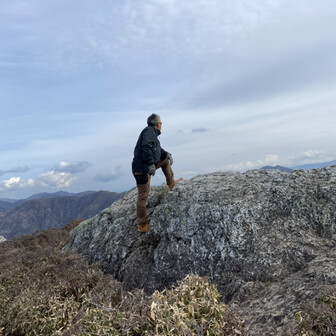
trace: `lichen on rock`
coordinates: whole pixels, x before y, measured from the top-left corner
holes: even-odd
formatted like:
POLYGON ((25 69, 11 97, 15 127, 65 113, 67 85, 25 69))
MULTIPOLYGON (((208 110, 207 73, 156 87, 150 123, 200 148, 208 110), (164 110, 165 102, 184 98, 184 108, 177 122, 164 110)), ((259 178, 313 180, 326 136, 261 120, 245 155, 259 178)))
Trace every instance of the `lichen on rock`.
POLYGON ((231 172, 218 172, 201 175, 181 182, 171 191, 164 185, 151 187, 148 204, 150 224, 150 232, 146 234, 138 233, 136 226, 136 210, 137 188, 130 190, 124 197, 95 217, 83 222, 72 231, 70 240, 66 248, 80 253, 91 262, 99 262, 105 271, 121 281, 125 289, 143 288, 147 294, 176 284, 190 273, 208 277, 210 281, 216 285, 225 302, 244 302, 248 298, 268 288, 272 284, 283 280, 306 267, 312 260, 334 248, 336 243, 336 166, 327 168, 308 170, 296 170, 290 173, 275 171, 252 170, 245 173, 231 172))
POLYGON ((142 287, 147 292, 165 288, 190 273, 209 276, 224 294, 229 292, 227 300, 237 292, 233 282, 270 281, 287 275, 298 270, 308 261, 312 260, 320 248, 333 245, 336 235, 335 212, 336 202, 335 189, 336 166, 326 169, 288 172, 253 170, 245 173, 219 172, 198 176, 178 184, 173 190, 168 192, 166 186, 155 186, 151 188, 148 205, 153 210, 150 216, 151 231, 147 234, 140 234, 136 228, 136 204, 137 192, 135 188, 128 192, 123 199, 118 201, 98 215, 81 223, 72 233, 67 248, 74 250, 86 256, 90 262, 101 262, 106 272, 110 273, 123 282, 127 289, 142 287))

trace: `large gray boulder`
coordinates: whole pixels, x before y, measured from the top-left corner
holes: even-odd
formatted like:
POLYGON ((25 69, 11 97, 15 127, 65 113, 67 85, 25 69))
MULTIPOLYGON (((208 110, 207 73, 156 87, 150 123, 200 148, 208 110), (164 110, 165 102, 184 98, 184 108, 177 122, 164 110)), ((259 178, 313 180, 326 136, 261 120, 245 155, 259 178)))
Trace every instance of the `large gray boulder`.
POLYGON ((66 247, 83 255, 91 262, 99 262, 105 271, 112 274, 123 283, 125 289, 142 288, 148 293, 170 286, 191 273, 208 276, 211 281, 217 285, 227 303, 234 299, 240 300, 242 295, 247 292, 260 289, 270 282, 278 281, 301 269, 323 250, 335 247, 336 233, 336 166, 315 170, 299 170, 288 173, 277 171, 252 170, 245 173, 229 172, 219 172, 198 176, 180 183, 171 191, 165 185, 151 187, 148 206, 151 229, 149 233, 139 233, 136 228, 136 208, 137 192, 136 187, 128 192, 124 197, 98 215, 83 222, 72 231, 70 240, 66 247))
POLYGON ((336 166, 313 170, 296 170, 290 173, 275 171, 253 170, 245 173, 221 172, 197 176, 177 184, 171 192, 165 185, 151 188, 148 205, 151 228, 149 233, 141 234, 136 230, 136 211, 137 189, 131 190, 120 200, 95 217, 83 222, 72 231, 69 243, 65 248, 77 251, 91 262, 99 262, 105 271, 112 274, 123 283, 124 289, 143 288, 147 293, 170 286, 191 273, 208 276, 210 281, 216 284, 225 301, 231 305, 245 321, 247 335, 291 335, 295 326, 294 313, 300 310, 302 305, 323 295, 327 287, 336 283, 336 166))

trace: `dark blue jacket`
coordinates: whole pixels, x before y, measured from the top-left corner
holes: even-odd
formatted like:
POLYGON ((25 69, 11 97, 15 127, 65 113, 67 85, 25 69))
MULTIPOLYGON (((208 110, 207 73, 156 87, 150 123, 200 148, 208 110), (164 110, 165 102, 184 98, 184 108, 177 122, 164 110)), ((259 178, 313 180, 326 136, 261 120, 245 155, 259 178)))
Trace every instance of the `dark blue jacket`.
POLYGON ((147 167, 153 164, 156 165, 161 159, 166 159, 167 152, 161 148, 161 146, 158 137, 161 133, 159 130, 151 126, 147 126, 147 127, 143 129, 140 135, 134 150, 134 157, 132 163, 132 173, 137 172, 148 173, 149 169, 147 167))

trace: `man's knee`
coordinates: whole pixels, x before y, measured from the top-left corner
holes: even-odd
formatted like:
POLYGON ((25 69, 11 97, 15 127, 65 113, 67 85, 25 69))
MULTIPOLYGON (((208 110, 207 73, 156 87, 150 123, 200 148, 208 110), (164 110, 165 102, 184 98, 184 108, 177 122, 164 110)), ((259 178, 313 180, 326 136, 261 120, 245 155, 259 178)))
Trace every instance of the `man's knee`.
POLYGON ((160 160, 158 164, 156 166, 157 169, 162 168, 160 169, 164 169, 170 166, 170 163, 167 157, 166 159, 162 160, 160 160))
POLYGON ((134 174, 134 176, 136 180, 137 185, 145 185, 149 182, 149 178, 148 174, 144 173, 142 174, 134 174))

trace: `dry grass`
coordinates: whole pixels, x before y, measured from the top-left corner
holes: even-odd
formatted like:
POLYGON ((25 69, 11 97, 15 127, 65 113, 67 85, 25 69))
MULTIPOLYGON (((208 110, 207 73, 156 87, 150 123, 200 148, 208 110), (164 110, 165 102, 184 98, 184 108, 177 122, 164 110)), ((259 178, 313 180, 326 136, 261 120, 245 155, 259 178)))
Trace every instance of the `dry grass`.
POLYGON ((220 296, 215 286, 208 283, 205 279, 198 276, 188 276, 180 283, 178 287, 160 292, 157 291, 152 295, 153 301, 151 305, 151 321, 154 328, 155 326, 155 335, 214 335, 241 335, 242 323, 240 320, 224 303, 220 302, 220 296))
POLYGON ((63 252, 61 248, 69 236, 69 231, 81 221, 74 221, 63 229, 52 229, 30 236, 26 236, 0 244, 0 336, 60 335, 64 336, 123 335, 240 335, 243 329, 241 320, 221 302, 217 289, 203 278, 196 276, 188 276, 175 288, 155 293, 149 297, 144 295, 143 291, 124 292, 120 283, 111 276, 103 273, 97 265, 89 265, 79 256, 69 251, 63 252))

